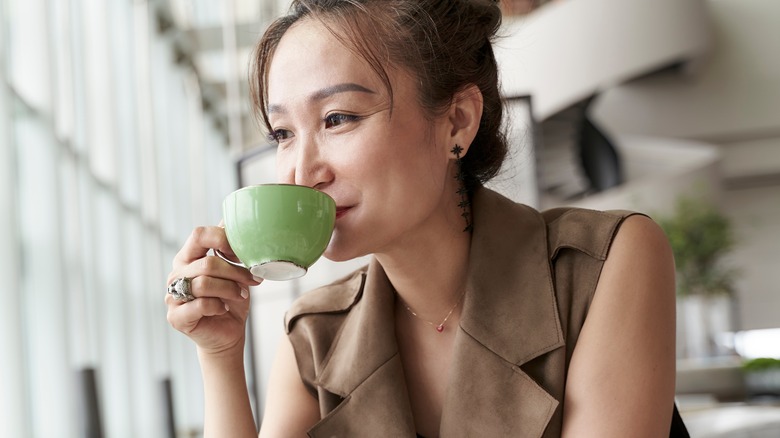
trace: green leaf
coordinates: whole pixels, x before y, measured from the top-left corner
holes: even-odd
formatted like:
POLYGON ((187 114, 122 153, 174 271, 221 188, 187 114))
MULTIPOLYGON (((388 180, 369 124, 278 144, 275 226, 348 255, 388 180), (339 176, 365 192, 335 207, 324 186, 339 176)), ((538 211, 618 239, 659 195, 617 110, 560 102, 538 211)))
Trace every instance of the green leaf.
POLYGON ((683 197, 678 200, 674 214, 670 216, 659 216, 658 221, 668 238, 676 261, 678 295, 732 293, 734 281, 738 274, 735 270, 723 266, 722 258, 736 245, 730 221, 716 209, 713 204, 698 199, 683 197))
POLYGON ((770 369, 780 369, 780 359, 770 358, 758 358, 746 361, 742 365, 743 370, 748 371, 760 371, 770 369))

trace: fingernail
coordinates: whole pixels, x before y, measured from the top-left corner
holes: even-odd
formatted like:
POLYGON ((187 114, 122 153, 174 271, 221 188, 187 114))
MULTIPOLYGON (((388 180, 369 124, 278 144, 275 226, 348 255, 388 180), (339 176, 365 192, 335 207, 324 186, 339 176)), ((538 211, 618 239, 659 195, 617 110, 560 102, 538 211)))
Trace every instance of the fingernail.
POLYGON ((241 294, 240 292, 241 297, 245 299, 249 297, 249 291, 247 289, 241 288, 241 294))
POLYGON ((230 309, 228 304, 226 302, 224 306, 226 311, 229 311, 230 309))
POLYGON ((259 277, 253 275, 253 278, 256 282, 261 283, 263 280, 263 278, 259 277))

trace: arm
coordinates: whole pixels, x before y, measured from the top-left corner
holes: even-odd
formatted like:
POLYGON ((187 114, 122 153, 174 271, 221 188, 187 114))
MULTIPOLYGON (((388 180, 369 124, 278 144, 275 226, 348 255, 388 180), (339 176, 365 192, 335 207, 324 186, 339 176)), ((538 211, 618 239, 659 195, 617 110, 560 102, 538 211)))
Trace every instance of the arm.
POLYGON ((260 433, 260 438, 282 437, 305 437, 309 429, 320 420, 319 406, 316 399, 307 391, 301 379, 291 343, 287 336, 282 336, 270 375, 263 422, 260 433))
POLYGON ((675 290, 673 257, 666 236, 656 224, 646 217, 632 216, 623 223, 613 243, 601 274, 589 312, 573 354, 568 374, 564 404, 563 437, 668 437, 673 404, 675 372, 675 290))
POLYGON ((217 257, 207 255, 209 248, 217 248, 232 255, 223 229, 219 227, 197 227, 173 260, 173 269, 168 278, 168 285, 173 279, 183 277, 190 278, 191 292, 195 299, 188 302, 174 300, 170 294, 166 294, 165 301, 168 308, 167 318, 171 325, 189 337, 196 343, 203 376, 205 399, 204 436, 209 437, 255 437, 256 432, 245 381, 243 357, 246 322, 250 307, 249 287, 259 284, 246 269, 231 266, 217 257))
POLYGON ((223 352, 219 354, 208 354, 199 349, 199 357, 203 375, 205 404, 204 437, 254 437, 257 433, 251 409, 245 376, 243 347, 233 352, 223 352))
MULTIPOLYGON (((196 343, 203 376, 205 403, 204 437, 255 437, 257 433, 252 414, 245 377, 244 362, 244 338, 250 307, 249 287, 261 284, 247 270, 230 265, 216 257, 207 255, 210 248, 220 248, 225 254, 233 255, 222 227, 197 227, 173 261, 173 269, 168 277, 168 285, 176 278, 186 277, 191 279, 191 292, 196 299, 189 302, 175 301, 169 293, 165 295, 169 324, 188 336, 196 343)), ((304 436, 309 428, 319 420, 318 402, 306 390, 299 376, 297 365, 289 339, 285 336, 281 343, 271 373, 265 416, 261 436, 266 437, 304 436)))

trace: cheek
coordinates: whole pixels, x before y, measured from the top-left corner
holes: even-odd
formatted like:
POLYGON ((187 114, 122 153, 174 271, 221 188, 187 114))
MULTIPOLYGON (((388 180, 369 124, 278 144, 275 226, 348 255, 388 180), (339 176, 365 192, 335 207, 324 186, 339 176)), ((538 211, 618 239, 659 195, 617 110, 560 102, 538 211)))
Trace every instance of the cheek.
POLYGON ((341 179, 348 180, 354 183, 366 183, 374 179, 379 178, 388 171, 388 152, 386 147, 382 147, 375 143, 369 143, 372 141, 363 139, 362 140, 338 145, 338 152, 334 151, 328 155, 328 161, 337 179, 341 179))
POLYGON ((278 183, 287 184, 294 184, 294 179, 295 161, 291 154, 287 153, 283 150, 277 149, 276 156, 276 162, 275 167, 278 183))

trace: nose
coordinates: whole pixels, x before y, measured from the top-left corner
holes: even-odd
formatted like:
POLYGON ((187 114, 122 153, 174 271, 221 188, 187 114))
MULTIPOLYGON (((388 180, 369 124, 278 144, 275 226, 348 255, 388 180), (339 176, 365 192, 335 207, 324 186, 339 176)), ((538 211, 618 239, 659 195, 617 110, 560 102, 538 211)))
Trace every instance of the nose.
POLYGON ((279 172, 282 182, 311 187, 320 189, 329 184, 333 179, 333 173, 332 168, 320 148, 315 139, 311 138, 306 139, 298 137, 296 145, 288 150, 277 152, 277 162, 280 167, 279 172))

